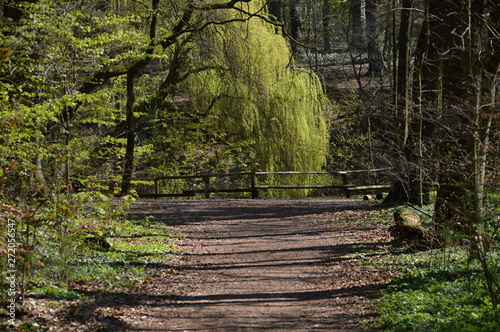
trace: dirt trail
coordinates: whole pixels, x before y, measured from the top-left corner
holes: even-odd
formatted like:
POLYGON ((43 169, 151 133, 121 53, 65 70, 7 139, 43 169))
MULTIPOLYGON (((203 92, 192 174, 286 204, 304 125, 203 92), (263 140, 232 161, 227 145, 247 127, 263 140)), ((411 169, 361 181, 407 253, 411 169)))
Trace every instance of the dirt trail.
POLYGON ((360 282, 359 266, 349 260, 360 250, 387 244, 386 232, 369 225, 356 224, 356 213, 370 213, 374 204, 356 200, 281 200, 277 199, 267 200, 222 199, 218 200, 138 200, 131 213, 138 215, 153 215, 156 221, 164 222, 185 235, 182 245, 185 254, 174 260, 170 273, 149 286, 149 299, 145 301, 137 320, 127 322, 133 331, 365 331, 358 320, 371 312, 364 305, 364 296, 378 286, 376 282, 360 282))

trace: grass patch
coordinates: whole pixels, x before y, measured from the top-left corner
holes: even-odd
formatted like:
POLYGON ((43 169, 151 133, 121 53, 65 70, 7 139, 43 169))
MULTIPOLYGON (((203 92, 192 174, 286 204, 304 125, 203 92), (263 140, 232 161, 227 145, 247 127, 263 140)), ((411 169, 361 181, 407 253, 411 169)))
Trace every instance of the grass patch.
POLYGON ((67 278, 69 282, 78 284, 91 282, 100 283, 104 286, 115 288, 129 288, 134 286, 135 282, 148 274, 148 270, 166 263, 178 252, 175 244, 179 235, 161 224, 154 223, 148 220, 122 220, 114 223, 103 232, 99 232, 98 236, 110 246, 104 247, 97 243, 89 243, 85 241, 88 237, 83 236, 81 240, 82 244, 71 260, 67 278))
MULTIPOLYGON (((381 293, 376 308, 379 315, 374 322, 374 326, 387 331, 500 331, 500 319, 494 313, 481 270, 478 261, 469 259, 467 251, 459 248, 446 248, 430 251, 405 254, 400 255, 399 259, 408 268, 403 276, 394 281, 390 287, 381 293)), ((495 272, 500 273, 499 265, 500 261, 498 255, 490 258, 495 261, 495 272)))
MULTIPOLYGON (((176 244, 180 235, 160 223, 156 223, 149 219, 137 220, 123 218, 99 223, 90 220, 75 222, 61 237, 62 232, 52 235, 41 230, 29 255, 18 257, 19 270, 25 269, 24 294, 25 301, 23 311, 27 312, 20 318, 16 318, 16 326, 10 326, 5 323, 0 323, 0 330, 13 331, 27 330, 28 325, 33 325, 35 330, 51 326, 72 307, 86 306, 105 301, 113 301, 127 294, 138 285, 149 280, 150 276, 161 270, 168 270, 168 263, 179 252, 176 244)), ((78 321, 80 325, 90 324, 85 317, 76 318, 74 313, 69 316, 78 321)))

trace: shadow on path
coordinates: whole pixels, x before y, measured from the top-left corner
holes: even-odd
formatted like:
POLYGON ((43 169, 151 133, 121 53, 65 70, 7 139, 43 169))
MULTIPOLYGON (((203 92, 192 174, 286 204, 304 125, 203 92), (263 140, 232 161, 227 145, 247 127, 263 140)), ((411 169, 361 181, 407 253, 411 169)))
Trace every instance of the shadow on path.
POLYGON ((187 223, 200 222, 214 220, 224 220, 267 219, 286 218, 344 211, 366 211, 378 209, 378 202, 366 202, 360 199, 212 199, 188 200, 172 199, 168 200, 140 199, 135 203, 130 215, 136 218, 144 218, 152 215, 155 221, 164 223, 168 225, 181 225, 187 223))

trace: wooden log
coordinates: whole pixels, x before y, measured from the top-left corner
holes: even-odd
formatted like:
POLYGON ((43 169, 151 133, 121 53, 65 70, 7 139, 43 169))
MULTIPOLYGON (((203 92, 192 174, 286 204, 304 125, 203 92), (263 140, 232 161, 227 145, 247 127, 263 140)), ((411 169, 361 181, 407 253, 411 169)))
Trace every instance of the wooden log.
POLYGON ((255 187, 258 189, 344 189, 347 187, 343 185, 260 185, 255 187))
POLYGON ((395 224, 389 228, 390 234, 394 237, 396 244, 407 244, 412 247, 419 248, 429 248, 432 243, 432 233, 422 225, 420 216, 417 213, 407 209, 394 211, 394 218, 395 224))
POLYGON ((378 185, 374 185, 356 186, 348 186, 346 189, 350 191, 365 190, 375 190, 384 189, 388 189, 392 186, 390 185, 376 184, 378 185))

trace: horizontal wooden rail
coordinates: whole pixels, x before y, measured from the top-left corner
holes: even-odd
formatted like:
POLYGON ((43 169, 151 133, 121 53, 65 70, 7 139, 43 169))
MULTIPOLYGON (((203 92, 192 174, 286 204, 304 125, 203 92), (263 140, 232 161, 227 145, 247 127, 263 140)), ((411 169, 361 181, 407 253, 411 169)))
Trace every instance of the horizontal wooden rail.
POLYGON ((209 177, 229 177, 245 175, 250 175, 258 173, 259 172, 243 172, 239 173, 214 173, 210 174, 190 175, 168 176, 162 176, 151 178, 139 178, 133 180, 135 181, 149 181, 162 180, 183 179, 191 179, 209 177))
POLYGON ((261 189, 343 189, 347 187, 348 186, 342 185, 258 185, 254 188, 261 189))
POLYGON ((351 186, 346 187, 346 190, 351 191, 373 190, 380 189, 390 189, 391 187, 391 185, 368 185, 364 186, 355 186, 349 187, 351 186))
MULTIPOLYGON (((138 178, 133 180, 133 182, 153 182, 154 186, 154 193, 139 193, 139 197, 152 197, 156 198, 163 197, 185 197, 194 196, 197 194, 203 194, 205 198, 209 198, 211 193, 250 193, 253 198, 258 198, 259 194, 259 190, 280 189, 338 189, 342 190, 347 198, 351 197, 352 192, 361 191, 378 191, 390 189, 391 184, 355 185, 351 180, 351 175, 367 173, 376 173, 390 171, 392 168, 377 168, 379 169, 357 170, 327 171, 287 171, 265 172, 247 172, 235 173, 213 174, 187 175, 165 176, 146 178, 138 178), (272 185, 259 184, 258 177, 268 175, 323 175, 329 175, 340 176, 343 184, 319 185, 315 184, 307 185, 272 185), (165 180, 190 180, 192 179, 201 179, 203 182, 203 189, 192 189, 184 190, 179 193, 161 193, 160 186, 160 181, 165 180), (249 187, 243 188, 214 188, 211 184, 211 178, 236 177, 239 176, 250 176, 249 187)), ((108 183, 111 193, 120 181, 113 180, 96 180, 92 182, 108 183)))
POLYGON ((274 175, 299 174, 330 174, 334 175, 362 173, 379 172, 392 170, 394 168, 377 168, 379 169, 359 170, 353 170, 331 171, 285 171, 263 172, 253 172, 254 174, 259 175, 271 175, 276 174, 274 175))

